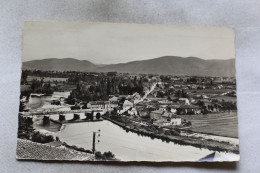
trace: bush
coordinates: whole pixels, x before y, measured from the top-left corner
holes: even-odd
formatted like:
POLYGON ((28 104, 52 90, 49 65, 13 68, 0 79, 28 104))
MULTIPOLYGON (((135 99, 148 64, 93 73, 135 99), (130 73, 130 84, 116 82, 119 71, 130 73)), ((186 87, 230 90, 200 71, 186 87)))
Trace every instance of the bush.
POLYGON ((115 156, 111 151, 105 152, 102 154, 102 153, 98 151, 96 152, 95 153, 95 159, 98 160, 115 160, 115 156))
POLYGON ((45 135, 40 133, 41 132, 35 132, 32 136, 32 141, 34 142, 43 143, 47 143, 55 141, 54 140, 53 136, 49 135, 45 135))

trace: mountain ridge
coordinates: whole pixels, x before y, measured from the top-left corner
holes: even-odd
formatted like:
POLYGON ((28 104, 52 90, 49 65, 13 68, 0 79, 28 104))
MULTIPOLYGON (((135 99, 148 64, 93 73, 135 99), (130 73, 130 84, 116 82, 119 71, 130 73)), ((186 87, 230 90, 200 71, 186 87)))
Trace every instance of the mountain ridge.
POLYGON ((195 57, 187 57, 185 58, 177 56, 164 56, 160 57, 146 60, 131 61, 126 63, 110 64, 106 65, 102 64, 102 65, 95 64, 87 60, 79 60, 72 58, 68 58, 60 59, 54 58, 39 60, 35 60, 23 62, 23 69, 31 69, 44 70, 67 71, 81 71, 85 72, 89 71, 98 72, 104 72, 115 71, 123 73, 128 73, 161 74, 184 75, 214 76, 235 76, 235 59, 216 60, 218 59, 206 60, 195 57))

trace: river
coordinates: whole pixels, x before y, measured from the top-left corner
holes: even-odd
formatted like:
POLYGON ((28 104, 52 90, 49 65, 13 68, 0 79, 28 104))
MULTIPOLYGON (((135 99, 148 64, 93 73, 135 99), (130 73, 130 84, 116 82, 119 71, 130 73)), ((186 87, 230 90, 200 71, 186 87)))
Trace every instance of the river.
MULTIPOLYGON (((206 149, 201 149, 191 146, 184 146, 178 145, 172 142, 163 142, 159 139, 152 139, 149 137, 142 136, 131 132, 127 132, 120 127, 106 120, 99 122, 92 122, 78 123, 66 124, 64 129, 56 133, 56 136, 59 136, 60 140, 69 144, 70 145, 74 145, 88 149, 92 149, 92 137, 93 131, 98 131, 100 128, 100 137, 97 137, 97 141, 99 140, 96 145, 96 150, 103 152, 110 151, 115 154, 116 158, 122 161, 196 161, 213 152, 206 149)), ((234 154, 228 153, 217 153, 220 157, 216 160, 227 160, 236 158, 240 156, 234 154)))
POLYGON ((32 111, 41 110, 56 109, 68 108, 63 104, 63 102, 61 106, 53 105, 51 105, 51 101, 54 100, 59 100, 61 98, 67 98, 69 96, 70 92, 69 91, 67 92, 55 92, 51 95, 53 96, 47 96, 31 97, 30 95, 29 101, 26 105, 26 108, 28 108, 32 111))

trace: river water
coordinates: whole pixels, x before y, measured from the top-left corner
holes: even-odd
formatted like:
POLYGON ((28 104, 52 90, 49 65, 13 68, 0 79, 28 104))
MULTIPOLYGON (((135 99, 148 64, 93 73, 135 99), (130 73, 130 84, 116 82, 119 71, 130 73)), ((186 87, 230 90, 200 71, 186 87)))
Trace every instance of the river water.
POLYGON ((69 96, 70 92, 55 92, 51 95, 53 96, 47 96, 31 97, 30 95, 29 101, 26 105, 26 107, 30 109, 31 111, 49 109, 60 109, 66 107, 64 106, 51 105, 51 101, 54 100, 59 100, 61 97, 66 98, 69 96))
MULTIPOLYGON (((66 124, 64 129, 63 129, 55 135, 59 136, 60 140, 69 144, 70 145, 74 145, 88 149, 92 149, 93 131, 97 131, 100 130, 100 137, 96 137, 100 142, 97 141, 96 150, 103 152, 110 151, 115 155, 117 159, 124 161, 196 161, 214 152, 206 149, 201 149, 191 146, 183 146, 176 144, 172 142, 163 142, 159 139, 152 139, 149 137, 145 137, 131 132, 127 132, 120 127, 106 120, 99 122, 90 122, 78 123, 66 124)), ((225 160, 237 158, 238 156, 234 154, 226 153, 218 153, 221 157, 217 160, 225 160)))

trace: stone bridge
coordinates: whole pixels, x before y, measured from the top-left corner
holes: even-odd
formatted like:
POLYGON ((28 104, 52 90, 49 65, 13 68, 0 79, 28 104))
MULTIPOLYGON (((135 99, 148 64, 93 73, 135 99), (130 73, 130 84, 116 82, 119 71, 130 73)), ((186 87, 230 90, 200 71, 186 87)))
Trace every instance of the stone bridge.
POLYGON ((29 112, 20 112, 19 115, 24 116, 32 116, 39 115, 37 116, 41 115, 43 116, 46 115, 61 114, 69 114, 74 113, 72 114, 83 113, 91 113, 93 110, 94 114, 95 117, 96 113, 102 113, 105 111, 103 110, 97 110, 85 109, 82 109, 78 110, 73 110, 61 111, 57 110, 51 111, 39 111, 31 112, 33 111, 29 112))

